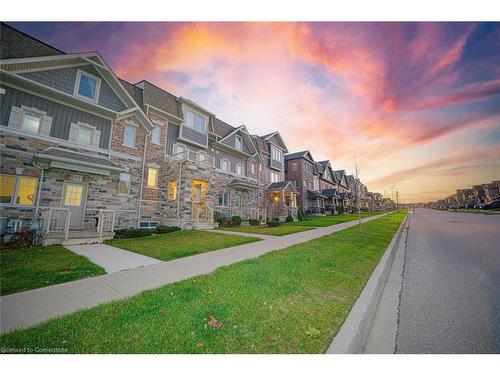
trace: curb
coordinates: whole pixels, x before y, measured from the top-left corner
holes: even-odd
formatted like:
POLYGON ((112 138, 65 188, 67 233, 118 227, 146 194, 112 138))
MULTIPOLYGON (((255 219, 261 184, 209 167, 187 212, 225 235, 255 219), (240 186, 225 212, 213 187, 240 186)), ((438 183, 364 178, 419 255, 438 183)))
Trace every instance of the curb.
POLYGON ((346 319, 339 331, 326 351, 327 354, 353 354, 362 353, 365 344, 376 312, 378 303, 391 268, 392 264, 401 236, 408 220, 408 213, 401 224, 384 253, 346 319))

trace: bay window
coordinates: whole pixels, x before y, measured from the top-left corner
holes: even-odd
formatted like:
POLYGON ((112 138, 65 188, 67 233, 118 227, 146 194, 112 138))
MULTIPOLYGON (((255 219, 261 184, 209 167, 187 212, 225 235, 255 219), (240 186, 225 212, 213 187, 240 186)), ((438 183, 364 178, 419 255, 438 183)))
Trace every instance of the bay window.
POLYGON ((187 109, 185 110, 186 116, 186 125, 191 128, 201 133, 206 134, 206 120, 205 116, 199 114, 193 111, 187 109))

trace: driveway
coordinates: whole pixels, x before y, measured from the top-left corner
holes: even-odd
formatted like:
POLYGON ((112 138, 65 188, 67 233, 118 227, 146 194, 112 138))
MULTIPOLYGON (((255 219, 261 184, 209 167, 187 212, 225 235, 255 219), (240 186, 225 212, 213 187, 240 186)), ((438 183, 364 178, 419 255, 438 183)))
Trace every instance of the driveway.
POLYGON ((396 339, 396 353, 500 353, 500 215, 487 215, 447 212, 424 209, 417 209, 410 217, 410 226, 406 251, 400 307, 398 333, 396 339))
POLYGON ((161 262, 160 260, 132 252, 124 250, 104 244, 94 244, 90 245, 85 245, 65 246, 66 248, 79 255, 86 257, 92 262, 104 268, 107 273, 111 273, 145 266, 161 262))

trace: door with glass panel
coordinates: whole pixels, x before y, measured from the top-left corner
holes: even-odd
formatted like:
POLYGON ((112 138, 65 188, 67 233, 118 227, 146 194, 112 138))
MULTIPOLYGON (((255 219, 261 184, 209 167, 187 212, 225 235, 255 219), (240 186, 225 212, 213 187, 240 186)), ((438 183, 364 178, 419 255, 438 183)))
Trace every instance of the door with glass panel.
POLYGON ((84 214, 84 210, 86 198, 86 184, 70 182, 65 182, 63 189, 62 203, 62 207, 69 209, 71 214, 70 221, 70 228, 81 228, 83 225, 84 214))

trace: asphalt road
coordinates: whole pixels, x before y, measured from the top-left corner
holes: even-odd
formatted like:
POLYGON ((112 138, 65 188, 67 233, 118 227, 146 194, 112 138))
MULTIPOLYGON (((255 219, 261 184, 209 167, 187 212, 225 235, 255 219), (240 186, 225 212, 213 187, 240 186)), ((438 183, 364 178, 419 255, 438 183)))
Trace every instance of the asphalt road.
POLYGON ((500 353, 500 215, 486 215, 446 212, 424 209, 418 209, 410 215, 410 226, 406 251, 400 307, 398 331, 396 339, 396 353, 500 353))

